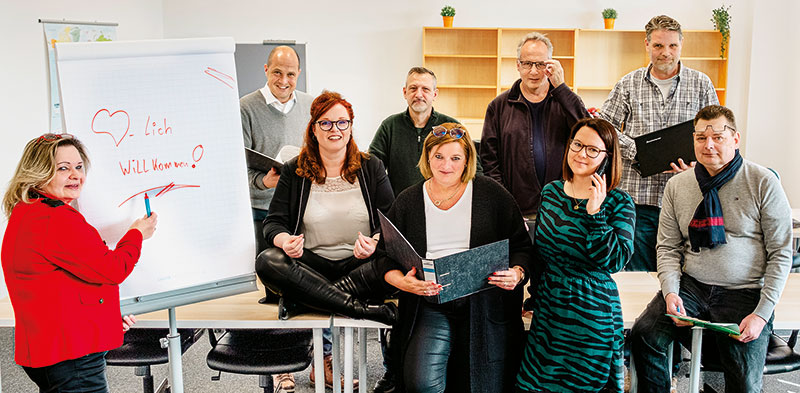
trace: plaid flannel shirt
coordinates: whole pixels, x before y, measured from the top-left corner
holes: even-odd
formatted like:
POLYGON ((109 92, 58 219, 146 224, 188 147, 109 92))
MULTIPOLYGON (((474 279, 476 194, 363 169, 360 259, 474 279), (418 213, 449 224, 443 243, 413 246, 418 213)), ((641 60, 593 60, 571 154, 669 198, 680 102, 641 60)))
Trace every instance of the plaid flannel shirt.
POLYGON ((709 77, 703 73, 689 68, 679 63, 680 70, 666 98, 664 98, 658 86, 651 80, 650 69, 652 65, 638 69, 624 76, 614 87, 601 109, 601 116, 610 122, 617 129, 620 143, 623 166, 620 187, 630 195, 636 204, 656 206, 661 207, 663 193, 666 183, 674 174, 662 173, 643 178, 631 167, 637 152, 633 138, 653 132, 694 118, 698 111, 707 105, 720 104, 714 87, 709 77))

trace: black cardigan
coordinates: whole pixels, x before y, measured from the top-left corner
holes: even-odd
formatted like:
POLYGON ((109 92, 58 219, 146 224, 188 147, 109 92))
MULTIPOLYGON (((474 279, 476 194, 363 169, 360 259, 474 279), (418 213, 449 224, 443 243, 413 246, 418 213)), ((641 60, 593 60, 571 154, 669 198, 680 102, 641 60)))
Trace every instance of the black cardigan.
MULTIPOLYGON (((284 164, 271 202, 268 215, 264 222, 263 234, 269 246, 274 248, 273 241, 274 237, 283 232, 287 232, 292 235, 298 235, 310 193, 311 181, 296 174, 297 164, 297 157, 284 164)), ((372 157, 362 160, 362 165, 356 175, 369 213, 371 236, 380 231, 380 223, 378 218, 377 211, 387 213, 394 200, 394 195, 383 164, 378 158, 372 157)))
MULTIPOLYGON (((496 287, 464 298, 469 302, 470 322, 470 370, 463 370, 464 376, 469 375, 472 392, 512 392, 519 368, 524 336, 521 314, 524 282, 511 292, 496 287)), ((519 209, 510 193, 492 179, 479 175, 473 180, 472 219, 470 234, 470 249, 504 239, 509 239, 509 266, 522 266, 526 273, 526 279, 531 275, 532 246, 519 209)), ((387 216, 405 236, 419 255, 425 255, 427 247, 426 240, 426 221, 424 211, 423 183, 419 183, 401 192, 387 216)), ((402 367, 408 342, 413 332, 421 297, 405 292, 399 292, 399 319, 393 330, 392 343, 397 380, 402 390, 403 372, 402 367)), ((382 238, 378 245, 378 262, 383 270, 398 269, 405 273, 401 265, 384 255, 385 245, 382 238)), ((447 228, 454 231, 459 228, 447 228)))

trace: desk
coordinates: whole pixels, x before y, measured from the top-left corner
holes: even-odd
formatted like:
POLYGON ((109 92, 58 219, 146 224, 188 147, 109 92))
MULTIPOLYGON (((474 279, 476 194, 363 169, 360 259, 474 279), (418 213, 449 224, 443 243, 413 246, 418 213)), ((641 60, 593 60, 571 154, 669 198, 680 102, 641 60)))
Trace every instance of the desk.
MULTIPOLYGON (((178 328, 223 328, 227 329, 246 328, 261 328, 265 329, 288 328, 309 328, 313 330, 315 377, 316 381, 324 381, 324 367, 322 351, 322 329, 331 327, 331 316, 324 314, 307 314, 288 320, 279 320, 277 316, 277 305, 271 304, 263 305, 257 303, 264 293, 263 286, 259 283, 259 291, 255 291, 228 297, 177 307, 176 312, 178 328)), ((166 309, 137 316, 136 328, 168 328, 168 313, 166 309)), ((14 314, 10 301, 8 297, 0 299, 0 327, 14 327, 14 314)), ((324 393, 325 389, 324 383, 317 383, 315 389, 316 393, 324 393)))
MULTIPOLYGON (((654 273, 642 272, 621 272, 612 275, 619 288, 624 327, 627 329, 631 328, 636 319, 643 311, 652 299, 656 292, 660 291, 660 284, 654 273)), ((353 328, 358 328, 359 342, 359 393, 366 393, 368 384, 366 373, 366 328, 392 328, 390 326, 367 320, 355 320, 344 317, 333 316, 333 328, 344 328, 344 369, 345 393, 352 393, 353 367, 354 362, 353 355, 353 328)), ((334 357, 333 371, 334 379, 339 375, 338 358, 334 357)), ((334 329, 334 352, 336 353, 339 344, 338 329, 334 329)), ((523 318, 526 328, 530 323, 530 318, 523 318)), ((334 384, 334 393, 338 393, 337 384, 334 384)))

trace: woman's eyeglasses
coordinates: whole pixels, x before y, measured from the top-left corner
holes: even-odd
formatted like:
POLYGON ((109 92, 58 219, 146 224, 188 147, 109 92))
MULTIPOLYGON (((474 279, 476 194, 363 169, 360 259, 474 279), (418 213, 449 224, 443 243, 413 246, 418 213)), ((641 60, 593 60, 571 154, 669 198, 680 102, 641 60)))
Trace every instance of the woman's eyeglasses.
POLYGON ((576 153, 578 153, 585 148, 586 150, 586 155, 591 158, 597 158, 601 152, 605 152, 607 151, 591 145, 586 145, 576 140, 571 140, 569 146, 570 150, 576 153))
POLYGON ((454 139, 459 139, 464 136, 466 131, 463 129, 458 127, 450 129, 449 130, 445 127, 440 125, 433 128, 432 131, 433 135, 439 137, 443 136, 448 133, 454 139))
POLYGON ((350 126, 353 120, 338 120, 336 121, 322 120, 316 122, 320 129, 327 132, 332 130, 335 125, 338 130, 343 131, 347 130, 350 126))

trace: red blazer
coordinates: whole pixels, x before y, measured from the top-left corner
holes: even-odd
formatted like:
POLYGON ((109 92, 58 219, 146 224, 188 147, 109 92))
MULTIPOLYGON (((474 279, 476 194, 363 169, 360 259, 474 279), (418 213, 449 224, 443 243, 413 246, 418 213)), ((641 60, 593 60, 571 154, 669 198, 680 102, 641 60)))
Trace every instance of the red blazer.
POLYGON ((140 255, 143 234, 137 230, 129 230, 112 251, 106 245, 95 228, 88 224, 83 216, 70 206, 52 199, 35 199, 30 205, 20 201, 12 210, 2 244, 2 266, 10 298, 15 314, 15 362, 21 366, 41 367, 93 353, 113 349, 120 346, 123 340, 118 286, 132 271, 140 255))

